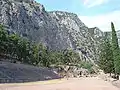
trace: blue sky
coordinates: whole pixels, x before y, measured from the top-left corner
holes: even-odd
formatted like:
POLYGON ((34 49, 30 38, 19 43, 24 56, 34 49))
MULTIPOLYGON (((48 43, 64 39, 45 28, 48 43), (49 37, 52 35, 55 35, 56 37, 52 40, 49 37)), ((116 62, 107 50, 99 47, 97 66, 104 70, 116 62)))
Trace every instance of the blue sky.
POLYGON ((110 31, 110 22, 113 21, 115 23, 116 29, 120 29, 120 17, 119 19, 120 15, 120 0, 35 0, 38 2, 44 5, 45 9, 48 11, 54 11, 54 10, 71 12, 76 13, 83 22, 89 27, 94 27, 96 26, 100 28, 101 30, 106 31, 110 31))

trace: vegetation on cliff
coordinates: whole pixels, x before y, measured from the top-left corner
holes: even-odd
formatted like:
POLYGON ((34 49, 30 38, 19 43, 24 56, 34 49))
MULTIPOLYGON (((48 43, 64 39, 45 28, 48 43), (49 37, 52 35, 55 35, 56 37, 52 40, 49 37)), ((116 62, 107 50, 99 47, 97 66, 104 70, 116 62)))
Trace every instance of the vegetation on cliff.
POLYGON ((78 53, 77 53, 71 49, 67 49, 63 51, 54 51, 50 50, 42 44, 40 43, 41 44, 36 44, 32 42, 29 41, 29 40, 19 36, 20 35, 15 34, 11 34, 9 31, 5 30, 3 25, 0 25, 0 58, 9 59, 10 61, 16 63, 14 62, 18 61, 22 63, 25 63, 37 66, 43 66, 48 67, 53 64, 63 64, 68 65, 70 63, 76 64, 80 62, 80 58, 78 53))

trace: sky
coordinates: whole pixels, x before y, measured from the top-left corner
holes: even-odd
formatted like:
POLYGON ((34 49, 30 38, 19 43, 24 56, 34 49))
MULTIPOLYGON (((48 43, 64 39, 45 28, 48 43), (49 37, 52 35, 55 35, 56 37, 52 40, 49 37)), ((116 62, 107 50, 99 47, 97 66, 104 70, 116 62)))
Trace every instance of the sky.
POLYGON ((111 31, 111 28, 110 23, 113 22, 114 22, 114 23, 116 30, 120 30, 120 0, 35 0, 41 4, 43 4, 47 12, 48 11, 64 11, 71 12, 77 14, 80 19, 86 25, 90 28, 93 27, 97 27, 101 29, 103 31, 111 31))

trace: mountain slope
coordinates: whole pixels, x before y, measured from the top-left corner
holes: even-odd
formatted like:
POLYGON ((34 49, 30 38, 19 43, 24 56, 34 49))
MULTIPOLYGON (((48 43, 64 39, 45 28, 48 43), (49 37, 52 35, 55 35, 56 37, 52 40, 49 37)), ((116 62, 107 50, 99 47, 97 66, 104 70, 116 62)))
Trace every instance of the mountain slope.
POLYGON ((76 14, 65 12, 58 11, 48 12, 45 9, 42 5, 32 0, 1 0, 0 3, 0 23, 4 24, 9 31, 12 32, 18 33, 20 35, 24 37, 26 37, 32 41, 36 42, 37 43, 41 42, 51 49, 54 50, 63 50, 68 48, 72 48, 72 49, 77 51, 80 54, 81 60, 94 61, 98 60, 99 58, 98 53, 99 55, 99 46, 102 40, 103 32, 102 32, 97 28, 89 28, 78 18, 76 14))

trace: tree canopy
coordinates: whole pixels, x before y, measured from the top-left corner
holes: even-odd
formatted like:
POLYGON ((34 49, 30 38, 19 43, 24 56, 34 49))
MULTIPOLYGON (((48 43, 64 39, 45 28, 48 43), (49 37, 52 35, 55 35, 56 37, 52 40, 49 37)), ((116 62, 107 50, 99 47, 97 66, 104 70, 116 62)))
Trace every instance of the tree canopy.
POLYGON ((113 54, 114 64, 115 72, 116 74, 120 74, 120 50, 119 52, 120 49, 119 48, 117 35, 115 29, 113 22, 111 22, 112 36, 112 46, 113 54))
POLYGON ((45 46, 41 43, 38 44, 30 42, 29 40, 19 36, 20 35, 15 34, 11 34, 6 30, 5 30, 3 25, 0 25, 0 58, 5 58, 10 59, 11 62, 15 62, 18 61, 22 63, 33 64, 31 65, 40 66, 48 67, 53 64, 67 64, 71 63, 75 64, 79 62, 80 61, 79 54, 74 51, 71 49, 67 49, 63 51, 56 51, 48 50, 46 46, 45 46))

